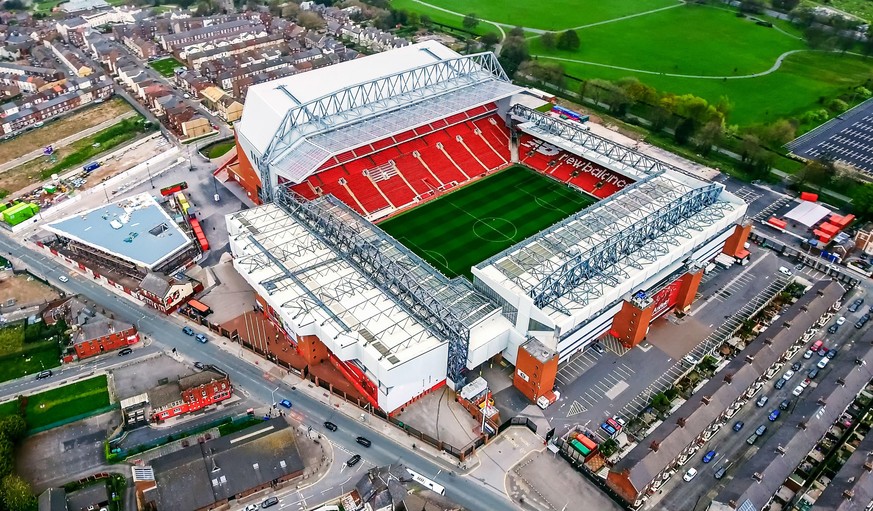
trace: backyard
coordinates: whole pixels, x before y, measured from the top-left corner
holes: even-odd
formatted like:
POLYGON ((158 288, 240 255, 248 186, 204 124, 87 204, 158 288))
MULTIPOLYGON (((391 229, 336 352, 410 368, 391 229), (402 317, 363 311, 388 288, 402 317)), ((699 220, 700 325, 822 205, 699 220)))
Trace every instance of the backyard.
POLYGON ((42 322, 26 327, 23 321, 0 328, 0 381, 6 381, 37 373, 43 370, 53 368, 60 365, 61 350, 58 335, 64 335, 65 324, 55 328, 46 328, 42 322))
POLYGON ((169 57, 151 62, 149 65, 164 77, 172 77, 174 74, 174 70, 178 67, 184 67, 184 65, 173 57, 169 57))

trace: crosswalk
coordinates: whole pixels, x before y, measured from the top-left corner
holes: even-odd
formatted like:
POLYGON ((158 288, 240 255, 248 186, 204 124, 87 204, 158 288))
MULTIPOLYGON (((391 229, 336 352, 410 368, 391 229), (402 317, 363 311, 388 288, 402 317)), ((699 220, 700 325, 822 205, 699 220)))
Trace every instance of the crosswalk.
POLYGON ((568 418, 585 412, 589 410, 577 401, 574 400, 569 409, 567 415, 568 418))

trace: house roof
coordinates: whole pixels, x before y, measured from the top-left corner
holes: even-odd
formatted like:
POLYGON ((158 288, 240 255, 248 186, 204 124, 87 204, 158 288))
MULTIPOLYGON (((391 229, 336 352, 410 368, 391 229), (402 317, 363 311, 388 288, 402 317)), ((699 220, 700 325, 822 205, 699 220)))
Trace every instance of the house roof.
POLYGON ((149 272, 142 280, 140 283, 139 288, 158 297, 164 297, 171 286, 169 280, 165 277, 155 272, 149 272))
POLYGON ((178 510, 199 509, 278 479, 299 474, 305 467, 298 450, 296 435, 284 418, 279 417, 230 435, 207 441, 160 457, 152 461, 157 489, 158 510, 178 510))
POLYGON ((66 498, 66 491, 62 488, 47 488, 38 498, 38 511, 67 511, 66 498))
MULTIPOLYGON (((771 448, 761 448, 749 459, 739 467, 728 484, 713 501, 733 507, 740 506, 747 502, 751 509, 763 509, 784 482, 854 399, 862 388, 873 379, 873 345, 860 343, 852 348, 853 356, 866 364, 856 365, 850 356, 837 360, 827 378, 819 382, 808 394, 798 401, 792 413, 788 414, 767 443, 771 448), (753 478, 754 474, 762 475, 760 481, 753 478), (784 452, 777 451, 776 446, 782 446, 784 452)), ((820 509, 817 501, 814 509, 820 509)), ((873 493, 872 487, 866 494, 873 493)))
POLYGON ((815 500, 814 507, 815 511, 866 511, 866 509, 873 500, 873 473, 871 465, 873 461, 873 432, 868 432, 849 458, 819 497, 815 500))
POLYGON ((707 427, 711 424, 748 389, 753 382, 781 357, 791 344, 798 340, 843 293, 844 289, 837 282, 828 281, 817 283, 792 305, 779 321, 762 332, 747 347, 740 356, 732 360, 719 374, 731 377, 730 384, 726 384, 724 377, 716 377, 708 381, 695 395, 709 398, 708 404, 696 397, 688 400, 678 408, 671 418, 661 424, 613 467, 613 472, 628 472, 628 476, 636 491, 641 491, 707 427), (685 419, 680 427, 679 418, 685 419), (658 446, 656 451, 651 446, 658 446))

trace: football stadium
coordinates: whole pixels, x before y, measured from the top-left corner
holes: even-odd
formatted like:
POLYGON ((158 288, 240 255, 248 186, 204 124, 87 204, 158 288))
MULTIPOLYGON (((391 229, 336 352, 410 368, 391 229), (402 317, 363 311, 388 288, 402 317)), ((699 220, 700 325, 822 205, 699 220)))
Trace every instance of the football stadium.
POLYGON ((747 205, 716 184, 590 132, 580 119, 547 111, 532 92, 512 84, 491 52, 463 56, 436 42, 428 41, 250 87, 236 135, 236 156, 216 173, 220 179, 235 181, 258 206, 226 217, 235 268, 258 293, 258 304, 303 357, 330 361, 372 405, 390 413, 443 384, 460 391, 473 370, 497 356, 516 366, 515 384, 533 400, 552 389, 554 373, 523 365, 541 359, 542 345, 562 362, 597 339, 608 334, 630 349, 643 340, 653 319, 692 303, 706 263, 721 253, 740 257, 749 229, 742 224, 747 205))

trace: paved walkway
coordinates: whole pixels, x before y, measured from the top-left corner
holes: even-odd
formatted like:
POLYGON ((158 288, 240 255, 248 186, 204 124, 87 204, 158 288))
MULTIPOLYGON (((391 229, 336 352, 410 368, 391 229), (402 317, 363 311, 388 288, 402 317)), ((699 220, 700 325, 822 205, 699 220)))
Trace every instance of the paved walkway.
MULTIPOLYGON (((55 150, 64 147, 113 125, 124 119, 137 115, 135 111, 131 110, 121 115, 108 120, 90 128, 84 130, 53 143, 52 146, 55 150)), ((20 165, 40 157, 44 155, 42 147, 24 155, 4 163, 0 165, 0 173, 5 172, 20 165)))

